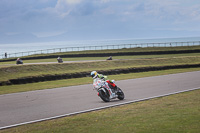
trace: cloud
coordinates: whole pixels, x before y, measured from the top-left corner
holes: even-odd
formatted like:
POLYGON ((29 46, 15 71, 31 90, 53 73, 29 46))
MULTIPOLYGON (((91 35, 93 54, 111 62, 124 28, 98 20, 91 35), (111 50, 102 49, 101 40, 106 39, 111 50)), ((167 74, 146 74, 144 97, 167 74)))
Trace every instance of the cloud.
POLYGON ((102 3, 106 3, 112 1, 110 0, 101 0, 102 3))
POLYGON ((35 32, 32 34, 40 38, 45 37, 49 37, 61 35, 65 33, 67 31, 47 31, 49 32, 45 31, 47 32, 35 32))
POLYGON ((120 11, 122 17, 127 19, 128 22, 131 19, 138 19, 139 21, 154 22, 161 22, 165 23, 167 22, 174 23, 179 21, 180 22, 187 22, 190 20, 194 21, 198 21, 198 19, 200 15, 200 10, 199 5, 200 7, 200 1, 198 5, 194 4, 187 5, 189 4, 182 2, 184 1, 176 0, 169 0, 165 1, 155 0, 137 1, 137 0, 133 3, 127 4, 123 7, 120 9, 122 9, 121 12, 120 11))
MULTIPOLYGON (((99 0, 101 4, 102 3, 115 2, 121 1, 119 0, 99 0)), ((122 1, 127 1, 125 0, 124 0, 122 1)))
POLYGON ((81 3, 82 0, 64 0, 66 3, 71 4, 77 4, 81 3))
POLYGON ((86 0, 85 1, 81 0, 58 0, 57 5, 56 3, 55 9, 52 10, 55 10, 57 12, 58 16, 60 16, 62 18, 73 17, 84 16, 94 14, 92 13, 96 10, 98 10, 98 8, 95 3, 95 2, 90 1, 86 0))
POLYGON ((0 33, 10 35, 13 33, 28 33, 26 32, 34 33, 37 37, 54 36, 61 34, 65 31, 72 32, 81 32, 85 31, 93 33, 94 32, 99 34, 101 33, 106 35, 107 33, 116 32, 125 31, 129 31, 132 35, 136 30, 141 30, 145 29, 150 30, 165 30, 169 29, 171 31, 179 29, 179 30, 194 29, 200 30, 200 1, 192 0, 168 0, 164 1, 156 0, 91 0, 21 0, 0 0, 0 33))
POLYGON ((54 9, 52 10, 55 10, 60 17, 63 18, 69 15, 71 11, 75 8, 75 6, 81 2, 81 0, 58 0, 54 9))

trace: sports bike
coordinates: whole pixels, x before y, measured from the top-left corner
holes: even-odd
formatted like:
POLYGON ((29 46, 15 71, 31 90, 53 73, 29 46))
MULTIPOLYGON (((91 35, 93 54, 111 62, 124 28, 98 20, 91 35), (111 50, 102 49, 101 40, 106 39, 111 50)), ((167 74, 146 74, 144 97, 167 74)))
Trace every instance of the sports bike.
POLYGON ((108 102, 112 99, 118 98, 119 100, 123 100, 125 96, 124 95, 123 91, 118 87, 115 88, 117 89, 113 89, 112 85, 113 86, 115 86, 114 80, 113 79, 111 84, 109 80, 105 81, 103 79, 97 78, 93 80, 93 84, 94 90, 95 88, 98 93, 98 95, 104 102, 108 102))

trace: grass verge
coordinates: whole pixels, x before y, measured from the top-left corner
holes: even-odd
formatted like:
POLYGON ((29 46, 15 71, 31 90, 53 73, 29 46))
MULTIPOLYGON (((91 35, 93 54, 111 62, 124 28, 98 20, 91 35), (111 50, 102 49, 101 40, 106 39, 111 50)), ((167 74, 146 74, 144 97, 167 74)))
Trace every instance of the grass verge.
POLYGON ((169 96, 159 98, 155 98, 150 100, 139 102, 121 106, 88 113, 81 114, 68 117, 36 123, 3 130, 0 131, 2 133, 36 133, 34 132, 43 133, 47 133, 51 132, 56 133, 66 132, 75 133, 81 132, 82 133, 106 133, 128 133, 139 132, 158 133, 167 132, 194 133, 198 133, 200 130, 200 94, 200 90, 192 91, 169 96))
POLYGON ((112 61, 92 62, 71 63, 55 64, 47 64, 33 65, 29 65, 13 66, 6 68, 1 68, 0 71, 1 78, 0 76, 0 81, 6 81, 10 79, 14 79, 19 78, 36 76, 53 75, 67 73, 74 73, 91 71, 95 70, 99 71, 100 70, 104 70, 121 69, 126 68, 141 67, 156 66, 175 65, 192 64, 199 63, 200 61, 200 56, 191 57, 163 58, 144 59, 130 60, 122 60, 112 61))

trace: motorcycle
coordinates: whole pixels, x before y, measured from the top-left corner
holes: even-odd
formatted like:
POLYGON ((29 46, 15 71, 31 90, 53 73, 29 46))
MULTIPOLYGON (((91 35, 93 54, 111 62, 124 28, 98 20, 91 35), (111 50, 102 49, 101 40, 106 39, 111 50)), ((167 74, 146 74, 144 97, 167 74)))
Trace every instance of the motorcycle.
POLYGON ((23 61, 21 59, 17 59, 16 62, 17 66, 19 64, 23 64, 23 61))
MULTIPOLYGON (((108 102, 112 99, 118 98, 119 100, 123 100, 125 96, 124 95, 123 91, 118 87, 116 88, 118 89, 113 89, 112 90, 111 85, 109 80, 105 81, 103 79, 97 78, 93 80, 93 84, 94 90, 95 88, 98 93, 98 97, 99 95, 100 97, 104 102, 108 102)), ((115 86, 114 80, 112 82, 114 83, 111 83, 115 86)))

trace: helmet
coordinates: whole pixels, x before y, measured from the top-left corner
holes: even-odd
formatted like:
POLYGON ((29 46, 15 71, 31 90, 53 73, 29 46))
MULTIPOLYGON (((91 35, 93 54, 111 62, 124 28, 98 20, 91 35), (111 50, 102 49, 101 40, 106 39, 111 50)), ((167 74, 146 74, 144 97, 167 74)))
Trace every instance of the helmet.
POLYGON ((91 75, 93 79, 97 77, 98 73, 96 71, 92 71, 91 74, 91 75))

